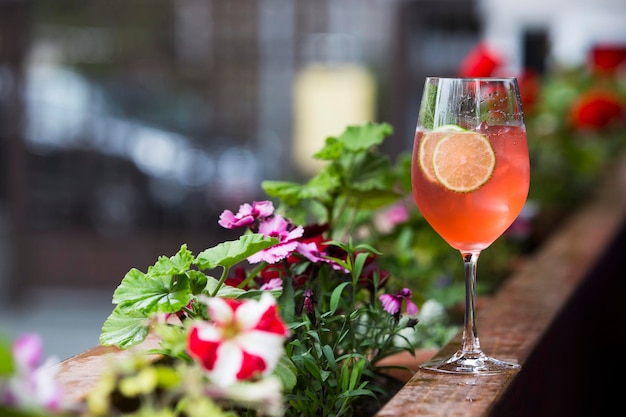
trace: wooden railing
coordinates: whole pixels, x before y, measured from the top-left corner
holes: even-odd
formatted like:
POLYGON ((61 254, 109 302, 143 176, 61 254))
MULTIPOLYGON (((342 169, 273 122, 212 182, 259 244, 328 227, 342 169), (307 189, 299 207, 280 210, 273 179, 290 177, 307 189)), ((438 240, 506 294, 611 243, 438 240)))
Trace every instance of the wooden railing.
MULTIPOLYGON (((626 307, 620 297, 625 294, 626 278, 620 257, 626 258, 626 231, 623 227, 626 217, 626 159, 622 159, 607 170, 604 180, 588 203, 570 217, 542 246, 520 271, 506 280, 499 290, 477 313, 477 323, 483 351, 499 358, 514 360, 522 365, 522 371, 503 375, 477 377, 442 374, 418 370, 399 393, 378 412, 377 417, 406 416, 461 416, 465 417, 558 416, 581 415, 581 411, 589 410, 598 411, 596 397, 603 395, 595 364, 601 364, 601 359, 587 356, 601 351, 604 356, 618 355, 620 351, 613 345, 614 335, 626 322, 626 307)), ((59 364, 59 377, 72 399, 81 399, 94 384, 109 360, 130 353, 113 348, 96 347, 59 364)), ((460 344, 460 334, 434 356, 443 356, 453 353, 460 344)), ((148 339, 147 345, 157 343, 148 339)))

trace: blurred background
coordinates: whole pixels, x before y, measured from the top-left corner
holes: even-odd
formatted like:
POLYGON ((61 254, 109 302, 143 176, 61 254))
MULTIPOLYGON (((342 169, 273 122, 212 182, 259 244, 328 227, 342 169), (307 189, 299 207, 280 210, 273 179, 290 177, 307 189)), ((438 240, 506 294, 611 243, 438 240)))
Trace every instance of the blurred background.
POLYGON ((622 0, 420 0, 0 0, 0 331, 11 336, 27 331, 41 332, 47 353, 63 359, 97 344, 101 325, 112 309, 111 294, 130 267, 146 270, 161 255, 173 255, 184 242, 195 253, 224 239, 224 231, 216 224, 221 211, 264 197, 260 185, 263 179, 305 179, 317 170, 311 157, 328 135, 337 135, 349 124, 373 121, 389 122, 395 129, 385 148, 392 157, 411 148, 423 80, 426 75, 456 76, 461 61, 480 41, 496 48, 511 76, 528 67, 540 73, 553 66, 583 66, 589 48, 598 43, 626 43, 626 3, 622 0))

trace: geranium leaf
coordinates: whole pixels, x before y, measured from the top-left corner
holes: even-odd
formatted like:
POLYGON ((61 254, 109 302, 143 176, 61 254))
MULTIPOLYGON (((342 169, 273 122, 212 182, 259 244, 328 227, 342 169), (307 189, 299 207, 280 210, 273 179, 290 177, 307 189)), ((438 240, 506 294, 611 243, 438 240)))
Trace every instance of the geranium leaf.
POLYGON ((278 198, 286 204, 291 206, 296 205, 300 200, 300 196, 303 186, 297 183, 286 181, 263 181, 261 185, 263 189, 268 196, 278 198))
POLYGON ((335 169, 330 168, 322 171, 315 176, 301 189, 300 196, 301 199, 315 199, 321 201, 328 201, 333 193, 336 191, 341 184, 341 179, 335 169))
POLYGON ((203 273, 199 271, 193 270, 189 270, 186 274, 190 280, 191 293, 196 295, 201 293, 206 287, 208 282, 208 277, 203 273))
POLYGON ((103 325, 99 341, 104 346, 117 346, 123 349, 129 348, 143 342, 148 334, 149 328, 148 324, 149 322, 147 315, 138 310, 125 308, 121 306, 117 306, 106 320, 103 325))
POLYGON ((363 151, 380 144, 383 142, 385 137, 393 133, 393 129, 390 124, 384 123, 379 124, 373 123, 368 123, 358 126, 349 126, 338 139, 344 144, 345 149, 354 152, 363 151))
POLYGON ((387 156, 379 154, 368 153, 358 157, 346 171, 349 172, 346 182, 349 188, 361 191, 378 190, 384 190, 389 189, 393 179, 390 162, 387 156))
POLYGON ((155 265, 151 266, 148 270, 148 274, 167 275, 173 275, 182 274, 189 270, 190 266, 194 261, 194 256, 187 248, 186 244, 183 244, 177 254, 171 257, 161 256, 158 259, 155 265))
POLYGON ((347 205, 351 207, 357 207, 362 210, 376 210, 384 207, 401 199, 404 196, 391 190, 371 190, 369 191, 353 191, 350 199, 347 200, 347 205))
POLYGON ((328 160, 330 161, 339 159, 343 155, 344 144, 335 137, 326 138, 324 147, 320 151, 313 155, 314 158, 320 160, 328 160))
POLYGON ((139 310, 147 314, 157 312, 173 313, 178 311, 189 303, 192 297, 189 278, 184 275, 172 276, 173 275, 152 276, 146 275, 136 269, 131 269, 126 275, 116 290, 113 295, 113 303, 126 306, 132 306, 133 309, 139 310))
POLYGON ((238 240, 223 242, 211 248, 205 250, 198 255, 196 259, 196 263, 200 269, 213 269, 219 266, 229 268, 261 250, 265 249, 276 244, 278 240, 274 238, 270 238, 260 234, 248 234, 241 236, 238 240))

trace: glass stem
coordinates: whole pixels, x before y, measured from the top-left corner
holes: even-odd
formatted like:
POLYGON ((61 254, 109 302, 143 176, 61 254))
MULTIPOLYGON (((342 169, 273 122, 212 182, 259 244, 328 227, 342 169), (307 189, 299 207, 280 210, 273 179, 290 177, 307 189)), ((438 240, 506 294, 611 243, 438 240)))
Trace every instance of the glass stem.
POLYGON ((466 289, 464 326, 462 344, 462 351, 465 353, 481 353, 480 344, 477 333, 475 315, 476 281, 477 262, 481 251, 461 251, 464 264, 465 283, 466 289))

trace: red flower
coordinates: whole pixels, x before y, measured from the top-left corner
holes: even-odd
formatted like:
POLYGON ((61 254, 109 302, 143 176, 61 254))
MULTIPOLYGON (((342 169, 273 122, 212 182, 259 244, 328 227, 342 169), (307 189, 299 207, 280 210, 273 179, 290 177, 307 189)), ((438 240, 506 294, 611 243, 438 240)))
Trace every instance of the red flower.
MULTIPOLYGON (((236 266, 230 270, 228 275, 225 281, 225 284, 234 287, 238 287, 246 278, 246 269, 241 266, 236 266)), ((248 289, 247 287, 243 289, 248 289)))
POLYGON ((574 102, 570 108, 569 117, 570 122, 573 127, 579 129, 598 129, 606 127, 613 123, 623 121, 624 113, 624 107, 618 96, 611 92, 599 90, 593 90, 580 95, 574 102))
POLYGON ((532 69, 527 69, 522 72, 521 77, 518 77, 518 83, 523 109, 525 113, 530 113, 534 108, 536 103, 537 103, 541 87, 541 75, 532 69))
POLYGON ((459 77, 488 77, 493 76, 495 72, 502 64, 502 59, 497 55, 484 43, 479 43, 469 53, 462 62, 459 72, 459 77))
POLYGON ((620 67, 626 66, 626 45, 596 45, 591 49, 589 59, 592 70, 602 73, 614 74, 620 67))

